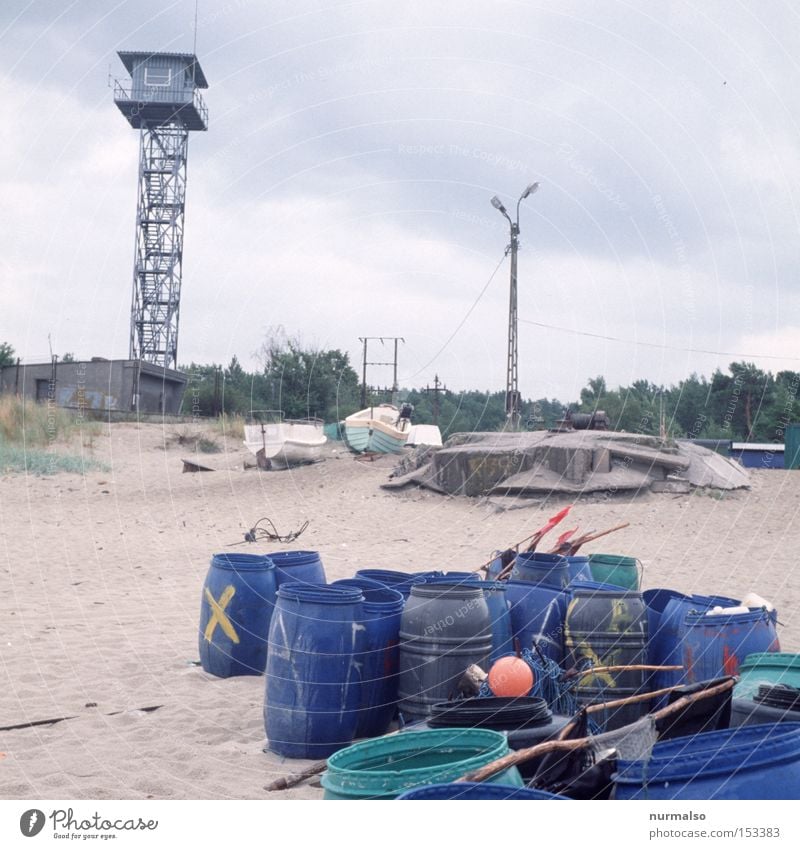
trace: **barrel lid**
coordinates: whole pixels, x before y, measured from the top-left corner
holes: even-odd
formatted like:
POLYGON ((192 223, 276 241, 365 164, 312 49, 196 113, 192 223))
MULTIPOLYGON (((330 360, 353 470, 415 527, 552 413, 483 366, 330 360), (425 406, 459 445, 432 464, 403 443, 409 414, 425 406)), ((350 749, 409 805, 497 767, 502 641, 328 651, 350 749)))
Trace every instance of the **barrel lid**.
POLYGON ((211 563, 214 568, 226 569, 240 572, 244 571, 267 570, 275 568, 275 564, 269 557, 265 555, 235 552, 232 553, 225 552, 213 554, 211 563))
POLYGON ((387 585, 408 585, 422 583, 427 579, 423 574, 406 573, 398 570, 370 569, 362 569, 357 571, 355 578, 363 577, 372 579, 387 585))
POLYGON ((774 618, 774 614, 762 609, 754 609, 743 612, 727 612, 721 611, 709 616, 707 608, 700 610, 690 610, 686 613, 684 624, 688 627, 706 627, 713 628, 730 624, 745 624, 758 622, 764 620, 770 620, 774 618))
POLYGON ((300 551, 289 551, 273 552, 268 555, 275 563, 277 567, 284 567, 306 565, 320 560, 319 553, 315 551, 298 550, 300 551))
POLYGON ((588 556, 591 562, 612 566, 624 566, 637 568, 637 559, 633 557, 623 555, 599 553, 593 553, 588 556))
POLYGON ((434 598, 444 596, 471 598, 478 597, 483 598, 483 591, 482 582, 470 581, 453 581, 445 578, 428 580, 424 583, 414 584, 411 588, 410 597, 434 598))
POLYGON ((298 582, 288 582, 280 585, 277 595, 279 599, 284 599, 308 603, 329 604, 350 604, 364 602, 364 597, 362 591, 355 587, 340 587, 323 584, 313 584, 298 582))
POLYGON ((740 674, 755 669, 760 669, 771 667, 786 670, 792 669, 800 671, 800 654, 796 654, 780 652, 762 652, 758 653, 752 653, 747 655, 740 666, 740 674))
POLYGON ((336 587, 348 587, 360 589, 364 597, 364 608, 366 612, 384 612, 388 613, 402 610, 405 602, 404 596, 400 592, 372 579, 362 577, 338 580, 329 585, 336 587))
POLYGON ((475 698, 436 703, 432 707, 428 724, 432 727, 477 727, 509 730, 510 729, 535 727, 552 724, 552 714, 544 699, 536 697, 491 697, 487 698, 475 698))

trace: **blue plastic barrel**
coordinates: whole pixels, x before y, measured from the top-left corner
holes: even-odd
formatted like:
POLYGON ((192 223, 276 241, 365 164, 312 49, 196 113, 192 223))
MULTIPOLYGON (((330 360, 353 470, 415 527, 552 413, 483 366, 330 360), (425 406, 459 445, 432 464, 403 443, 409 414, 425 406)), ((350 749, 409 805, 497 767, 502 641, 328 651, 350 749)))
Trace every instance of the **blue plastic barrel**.
POLYGON ((326 584, 326 577, 323 565, 318 552, 314 551, 285 551, 269 554, 270 559, 275 563, 277 584, 279 588, 283 583, 296 582, 314 584, 326 584))
POLYGON ((358 659, 364 650, 363 606, 364 598, 361 590, 355 587, 287 583, 280 586, 270 628, 264 715, 265 728, 270 750, 287 757, 317 759, 326 757, 351 743, 356 733, 361 697, 361 684, 358 659))
POLYGON ((664 588, 656 588, 644 591, 642 595, 647 609, 648 633, 648 663, 654 665, 660 665, 669 652, 671 642, 668 638, 666 623, 662 626, 662 617, 667 606, 672 599, 685 600, 690 597, 677 591, 664 588))
MULTIPOLYGON (((647 657, 647 663, 654 665, 673 665, 682 666, 684 662, 683 654, 684 624, 687 614, 692 611, 705 611, 715 606, 730 607, 740 604, 735 599, 719 596, 709 596, 698 594, 688 596, 673 590, 665 589, 651 589, 642 594, 646 604, 649 634, 647 657)), ((648 689, 655 690, 683 684, 688 680, 686 670, 654 672, 650 679, 648 689)), ((664 696, 657 701, 658 705, 665 705, 668 697, 664 696)))
POLYGON ((590 564, 590 557, 587 555, 566 555, 565 558, 567 560, 568 572, 570 583, 577 581, 588 581, 593 579, 593 576, 590 564))
POLYGON ((447 784, 436 784, 420 787, 406 792, 398 796, 398 800, 569 800, 568 797, 557 795, 544 791, 499 784, 491 784, 483 782, 460 782, 447 784))
POLYGON ((744 726, 674 739, 656 744, 648 761, 618 761, 615 777, 615 799, 664 800, 776 800, 797 799, 800 785, 800 723, 778 723, 744 726))
POLYGON ((511 574, 510 580, 528 582, 550 586, 557 589, 567 588, 571 579, 568 561, 563 555, 534 552, 524 552, 517 555, 511 574))
POLYGON ((445 572, 441 571, 433 571, 429 572, 418 573, 418 577, 423 577, 425 584, 461 584, 465 583, 470 584, 483 581, 480 574, 474 572, 456 571, 445 572))
POLYGON ((364 653, 358 657, 361 664, 361 698, 356 737, 368 737, 384 734, 395 717, 398 699, 399 637, 401 617, 404 606, 404 598, 399 592, 367 578, 353 578, 334 582, 331 586, 347 586, 359 588, 364 596, 362 624, 365 628, 364 653))
POLYGON ((492 642, 492 649, 490 657, 491 664, 500 657, 514 652, 513 632, 507 598, 508 584, 504 581, 483 581, 480 586, 483 590, 491 618, 492 642))
POLYGON ((356 572, 356 578, 363 577, 378 581, 386 586, 398 591, 407 599, 411 591, 411 587, 416 584, 420 584, 425 582, 425 578, 423 574, 416 574, 404 572, 396 570, 374 569, 361 569, 356 572))
POLYGON ((683 663, 689 684, 728 675, 737 676, 740 666, 748 655, 760 652, 780 652, 780 647, 776 627, 776 613, 758 609, 743 613, 707 615, 703 612, 690 612, 685 616, 683 634, 683 663))
POLYGON ((260 675, 264 673, 267 654, 267 641, 276 593, 275 566, 267 556, 241 553, 221 553, 213 555, 202 591, 199 633, 199 651, 202 668, 209 673, 222 678, 244 675, 260 675))
POLYGON ((513 635, 521 650, 530 649, 535 641, 543 653, 558 664, 562 664, 564 653, 563 635, 564 623, 569 597, 568 593, 552 586, 511 580, 507 582, 507 596, 513 635))
POLYGON ((495 580, 502 570, 503 569, 502 558, 502 552, 498 551, 494 551, 492 554, 492 559, 488 567, 486 574, 487 580, 495 580))

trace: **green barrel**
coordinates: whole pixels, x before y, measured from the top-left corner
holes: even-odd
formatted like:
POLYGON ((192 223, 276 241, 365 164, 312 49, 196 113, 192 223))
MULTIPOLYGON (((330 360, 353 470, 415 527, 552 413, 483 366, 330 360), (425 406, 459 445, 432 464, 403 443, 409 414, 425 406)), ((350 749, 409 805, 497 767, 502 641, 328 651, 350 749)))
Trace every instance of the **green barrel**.
POLYGON ((796 654, 776 652, 749 653, 739 668, 739 680, 734 689, 734 697, 740 699, 752 699, 758 692, 759 686, 763 684, 770 685, 781 684, 800 689, 800 654, 796 654))
POLYGON ((796 423, 786 424, 785 433, 784 468, 795 470, 800 469, 800 424, 796 423))
MULTIPOLYGON (((331 755, 327 761, 327 770, 321 778, 325 799, 346 800, 393 799, 411 788, 454 781, 469 772, 509 754, 508 740, 502 732, 486 729, 449 728, 405 732, 356 743, 331 755)), ((488 779, 492 783, 523 788, 524 783, 517 768, 513 766, 488 779)))
POLYGON ((633 591, 639 591, 641 583, 641 574, 640 565, 637 559, 621 555, 607 554, 592 554, 588 557, 592 580, 597 582, 616 586, 633 591))

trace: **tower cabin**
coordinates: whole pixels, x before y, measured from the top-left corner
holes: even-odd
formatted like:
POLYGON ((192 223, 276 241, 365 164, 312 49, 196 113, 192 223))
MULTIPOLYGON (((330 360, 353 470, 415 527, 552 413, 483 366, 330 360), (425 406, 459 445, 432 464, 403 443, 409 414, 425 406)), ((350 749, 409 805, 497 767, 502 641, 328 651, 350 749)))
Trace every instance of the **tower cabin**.
POLYGON ((192 54, 119 51, 118 55, 130 75, 130 79, 122 82, 115 79, 114 92, 115 103, 134 129, 139 129, 143 126, 157 127, 173 124, 181 125, 188 130, 207 130, 208 113, 198 89, 209 87, 196 56, 192 54))

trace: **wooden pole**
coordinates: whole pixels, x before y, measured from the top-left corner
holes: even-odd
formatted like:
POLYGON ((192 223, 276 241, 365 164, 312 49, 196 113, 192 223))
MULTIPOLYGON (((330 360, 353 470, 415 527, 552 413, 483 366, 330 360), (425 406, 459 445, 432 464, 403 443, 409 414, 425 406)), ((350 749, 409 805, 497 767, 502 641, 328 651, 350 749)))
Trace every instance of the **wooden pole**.
POLYGON ((664 666, 644 664, 613 666, 595 667, 580 671, 572 669, 565 672, 564 678, 585 677, 595 674, 616 671, 678 671, 683 669, 683 666, 677 665, 664 666))
POLYGON ((566 543, 558 549, 554 549, 552 553, 562 553, 566 552, 570 555, 574 555, 581 546, 587 543, 603 537, 607 535, 630 526, 629 522, 615 526, 607 530, 594 533, 588 533, 571 541, 566 543))
MULTIPOLYGON (((315 763, 298 773, 290 774, 280 777, 264 787, 267 792, 288 789, 301 783, 306 780, 324 772, 327 767, 327 760, 323 760, 315 763)), ((399 729, 372 739, 379 739, 383 737, 393 736, 401 732, 399 729)))
MULTIPOLYGON (((586 747, 596 738, 589 737, 573 740, 557 739, 513 752, 457 779, 458 782, 473 781, 483 781, 508 768, 553 751, 571 751, 586 747)), ((732 678, 706 690, 679 698, 673 703, 651 714, 656 721, 679 711, 693 703, 726 691, 734 686, 736 680, 732 678)), ((588 713, 621 706, 649 699, 678 689, 685 685, 678 686, 616 700, 602 704, 590 705, 584 709, 588 713)), ((574 718, 567 726, 572 727, 576 721, 574 718)))
POLYGON ((288 789, 299 784, 308 779, 325 771, 327 765, 327 761, 322 761, 316 763, 299 773, 291 774, 280 777, 264 787, 267 792, 271 792, 288 789))

